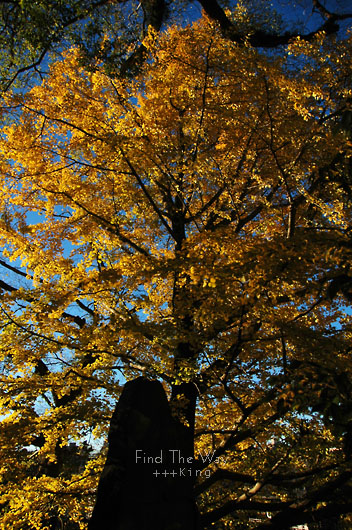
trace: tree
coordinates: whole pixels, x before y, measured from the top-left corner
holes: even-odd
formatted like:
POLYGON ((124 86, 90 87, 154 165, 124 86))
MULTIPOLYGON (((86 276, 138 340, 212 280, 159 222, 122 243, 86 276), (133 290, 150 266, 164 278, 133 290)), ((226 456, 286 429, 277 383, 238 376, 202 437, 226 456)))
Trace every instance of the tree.
POLYGON ((284 4, 284 9, 288 14, 287 21, 276 15, 271 7, 264 1, 243 0, 239 2, 226 2, 224 6, 230 6, 234 15, 215 0, 199 0, 195 2, 183 0, 168 2, 164 0, 143 0, 139 3, 132 0, 71 0, 64 2, 49 0, 8 0, 0 3, 0 46, 2 50, 0 68, 0 88, 5 91, 14 85, 24 88, 45 75, 47 61, 52 53, 59 53, 71 44, 79 45, 81 52, 81 61, 86 67, 93 68, 102 63, 108 74, 134 75, 143 63, 147 51, 143 41, 151 28, 157 36, 169 25, 188 22, 193 18, 192 7, 199 13, 203 11, 209 18, 218 23, 223 37, 237 43, 249 42, 252 46, 272 48, 289 43, 290 39, 298 36, 310 42, 319 32, 335 34, 346 21, 352 18, 352 12, 343 8, 343 2, 332 2, 331 8, 318 0, 312 0, 308 5, 293 1, 284 4), (292 19, 297 16, 295 26, 292 28, 292 19))
POLYGON ((1 138, 1 239, 8 278, 1 281, 1 358, 1 528, 23 529, 50 526, 50 517, 69 517, 84 528, 103 461, 103 451, 88 460, 84 470, 64 471, 60 451, 71 442, 88 439, 94 446, 106 432, 108 420, 124 381, 141 376, 163 382, 174 415, 194 437, 197 475, 195 489, 203 527, 276 528, 351 513, 351 397, 350 322, 346 304, 350 299, 351 141, 345 118, 351 95, 351 39, 339 40, 320 34, 314 39, 296 39, 278 53, 268 54, 255 47, 223 38, 221 29, 207 17, 187 28, 172 28, 158 40, 151 31, 144 44, 149 59, 135 79, 112 78, 98 70, 87 73, 80 64, 80 50, 72 49, 51 66, 49 77, 26 94, 4 95, 3 112, 9 117, 1 138), (42 466, 38 472, 31 471, 31 461, 42 466), (24 451, 37 447, 30 460, 24 451))

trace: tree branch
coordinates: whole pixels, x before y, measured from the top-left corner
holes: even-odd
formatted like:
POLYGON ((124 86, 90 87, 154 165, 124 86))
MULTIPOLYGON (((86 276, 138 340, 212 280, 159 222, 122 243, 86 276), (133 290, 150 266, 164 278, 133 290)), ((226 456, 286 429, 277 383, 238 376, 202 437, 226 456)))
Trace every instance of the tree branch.
MULTIPOLYGON (((327 19, 320 27, 309 33, 305 34, 293 32, 287 32, 281 35, 258 30, 249 35, 244 35, 238 32, 235 26, 227 16, 225 12, 216 0, 198 0, 207 15, 213 20, 219 24, 224 37, 240 45, 247 43, 254 47, 271 48, 289 44, 292 40, 298 37, 302 40, 308 41, 312 41, 318 33, 324 32, 328 35, 335 33, 339 30, 339 26, 336 22, 352 18, 352 13, 339 15, 335 13, 331 13, 325 10, 324 14, 327 19)), ((319 2, 315 2, 318 7, 319 2)))

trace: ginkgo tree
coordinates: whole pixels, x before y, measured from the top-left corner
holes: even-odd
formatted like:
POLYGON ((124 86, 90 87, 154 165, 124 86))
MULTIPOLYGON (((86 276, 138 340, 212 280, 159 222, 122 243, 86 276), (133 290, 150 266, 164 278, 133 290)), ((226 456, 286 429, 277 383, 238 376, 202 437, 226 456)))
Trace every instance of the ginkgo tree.
POLYGON ((223 38, 239 43, 249 42, 255 47, 275 47, 288 44, 291 38, 299 36, 310 42, 321 30, 329 35, 338 33, 352 18, 352 12, 346 0, 330 0, 326 1, 312 0, 304 2, 293 0, 276 0, 273 4, 262 0, 227 0, 223 1, 211 0, 140 0, 68 0, 64 2, 53 0, 9 0, 0 3, 0 91, 6 91, 15 86, 19 90, 26 89, 45 75, 47 63, 52 53, 58 54, 72 44, 79 46, 81 61, 91 70, 100 62, 108 74, 134 75, 148 56, 144 41, 149 30, 153 29, 157 39, 168 26, 177 23, 185 24, 199 17, 202 11, 219 25, 223 38))
POLYGON ((351 326, 348 308, 352 296, 351 243, 351 37, 341 41, 319 34, 313 41, 294 40, 282 51, 271 54, 224 38, 216 25, 205 17, 191 27, 171 29, 157 41, 152 31, 144 42, 150 58, 135 79, 111 78, 98 70, 88 73, 80 66, 79 50, 72 49, 51 66, 48 77, 26 95, 7 94, 1 103, 5 121, 1 134, 1 265, 8 275, 1 280, 1 316, 0 529, 86 528, 105 452, 99 450, 124 381, 141 376, 162 381, 171 401, 183 395, 188 404, 183 420, 194 433, 195 454, 201 471, 194 486, 202 528, 278 528, 352 514, 351 326), (87 443, 94 447, 88 456, 87 443))

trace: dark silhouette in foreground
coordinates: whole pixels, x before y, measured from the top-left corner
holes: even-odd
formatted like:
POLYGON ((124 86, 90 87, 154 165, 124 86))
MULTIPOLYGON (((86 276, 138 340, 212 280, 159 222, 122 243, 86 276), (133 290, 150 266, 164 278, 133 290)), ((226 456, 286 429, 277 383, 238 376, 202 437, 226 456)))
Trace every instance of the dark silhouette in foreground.
POLYGON ((126 383, 112 417, 108 438, 108 454, 98 487, 96 504, 87 529, 92 530, 198 530, 198 516, 193 494, 195 475, 192 438, 189 429, 172 416, 170 407, 164 390, 160 382, 148 380, 141 377, 126 383))

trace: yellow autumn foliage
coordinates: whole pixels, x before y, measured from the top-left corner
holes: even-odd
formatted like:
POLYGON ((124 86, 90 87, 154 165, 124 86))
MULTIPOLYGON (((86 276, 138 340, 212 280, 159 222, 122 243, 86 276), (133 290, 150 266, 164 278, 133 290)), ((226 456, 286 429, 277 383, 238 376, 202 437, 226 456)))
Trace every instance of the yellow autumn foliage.
POLYGON ((172 384, 193 380, 200 394, 196 412, 196 456, 216 452, 224 460, 208 463, 214 481, 198 477, 199 505, 207 525, 221 518, 234 529, 250 514, 273 512, 270 498, 287 507, 296 500, 292 473, 307 471, 307 487, 316 492, 341 472, 351 473, 351 455, 345 447, 352 419, 347 415, 352 399, 343 382, 352 380, 350 352, 351 324, 346 304, 352 299, 351 254, 351 138, 338 128, 342 110, 351 94, 351 39, 333 43, 323 39, 308 43, 296 40, 282 54, 269 54, 224 40, 215 25, 204 19, 187 28, 170 28, 161 40, 150 38, 144 42, 151 56, 135 80, 111 79, 99 70, 88 73, 80 66, 78 50, 72 49, 50 67, 49 75, 26 95, 7 94, 2 102, 9 118, 0 136, 0 239, 7 275, 1 285, 0 529, 47 529, 53 517, 75 528, 86 528, 104 453, 99 450, 123 382, 142 374, 162 380, 169 391, 172 384), (83 439, 95 449, 89 457, 82 453, 83 439), (265 483, 253 493, 249 491, 260 479, 265 483), (286 477, 286 488, 280 488, 279 477, 286 477))

